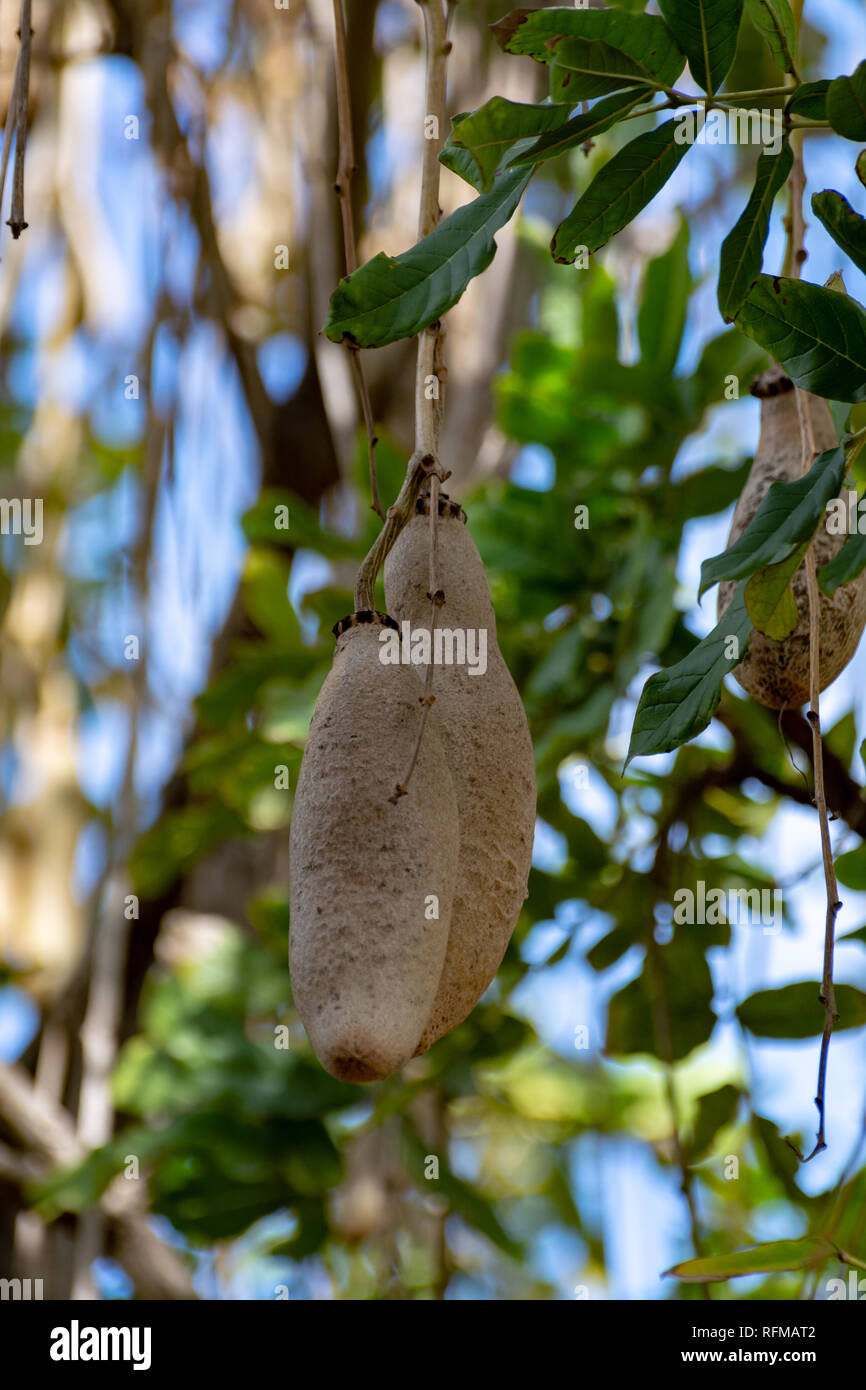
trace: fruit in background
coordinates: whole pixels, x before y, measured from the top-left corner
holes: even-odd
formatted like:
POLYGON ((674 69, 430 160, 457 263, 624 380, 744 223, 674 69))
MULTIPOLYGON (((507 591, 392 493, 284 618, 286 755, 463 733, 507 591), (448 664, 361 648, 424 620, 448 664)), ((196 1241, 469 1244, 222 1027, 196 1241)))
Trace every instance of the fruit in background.
MULTIPOLYGON (((751 389, 761 400, 761 426, 757 451, 745 486, 736 507, 727 545, 733 544, 750 524, 771 484, 777 481, 792 481, 802 474, 802 447, 795 389, 782 368, 774 367, 757 378, 751 389)), ((745 657, 732 674, 751 696, 769 708, 778 709, 785 703, 797 707, 809 701, 809 610, 805 563, 796 570, 791 583, 800 619, 793 634, 779 641, 753 630, 745 657)), ((820 593, 820 690, 824 689, 840 674, 855 652, 866 623, 866 570, 853 581, 838 588, 832 597, 820 593)), ((816 448, 819 453, 837 447, 837 436, 828 405, 824 399, 803 392, 809 413, 816 448)), ((817 570, 830 561, 845 541, 845 536, 828 532, 826 515, 819 524, 813 543, 817 570)), ((735 581, 725 581, 719 587, 718 610, 720 618, 728 606, 736 587, 735 581)))

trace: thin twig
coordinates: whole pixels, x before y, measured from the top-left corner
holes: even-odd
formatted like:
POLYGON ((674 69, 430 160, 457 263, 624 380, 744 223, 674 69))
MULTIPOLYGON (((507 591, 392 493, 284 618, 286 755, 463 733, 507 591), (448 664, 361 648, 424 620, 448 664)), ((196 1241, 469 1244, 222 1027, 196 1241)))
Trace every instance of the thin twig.
POLYGON ((347 342, 347 348, 364 420, 367 444, 368 460, 371 494, 371 509, 384 520, 384 515, 379 490, 375 451, 378 440, 375 430, 372 405, 358 347, 347 342))
MULTIPOLYGON (((760 756, 763 745, 760 737, 746 731, 741 722, 736 707, 739 702, 723 697, 716 717, 731 733, 737 747, 750 762, 750 771, 746 774, 756 777, 768 788, 803 805, 813 806, 813 795, 811 785, 802 788, 774 775, 771 771, 760 766, 760 756)), ((825 748, 823 752, 825 784, 829 804, 835 808, 837 818, 842 818, 860 837, 866 837, 866 804, 863 787, 850 776, 846 763, 825 748)), ((812 749, 812 733, 809 721, 796 710, 788 709, 782 721, 785 738, 810 757, 812 749)))
POLYGON ((446 12, 441 0, 418 0, 423 13, 425 30, 425 119, 433 122, 429 136, 426 128, 422 156, 422 173, 418 228, 419 239, 428 235, 436 226, 441 216, 439 204, 439 154, 442 148, 445 119, 447 55, 446 38, 446 12))
POLYGON ((416 450, 410 458, 403 484, 397 498, 388 510, 383 527, 360 567, 355 581, 354 600, 356 611, 375 609, 375 583, 378 572, 401 531, 415 513, 415 505, 425 482, 436 465, 432 455, 422 455, 416 450))
POLYGON ((759 102, 771 97, 787 96, 802 83, 798 76, 796 79, 781 86, 730 93, 724 92, 719 94, 721 100, 728 102, 741 101, 759 102))
MULTIPOLYGON (((350 89, 349 85, 345 27, 342 0, 333 0, 335 35, 335 61, 339 140, 339 160, 335 189, 340 203, 347 277, 357 269, 357 254, 351 196, 351 181, 356 170, 352 129, 350 89)), ((347 340, 346 345, 365 424, 371 489, 371 509, 385 520, 379 493, 375 453, 376 439, 371 402, 360 357, 360 349, 347 340)))
POLYGON ((20 73, 19 65, 16 61, 13 79, 13 85, 7 113, 2 152, 0 159, 0 204, 2 204, 12 140, 12 134, 15 127, 17 112, 17 96, 20 73))
POLYGON ((11 227, 13 239, 17 239, 28 224, 24 217, 24 172, 27 134, 31 40, 31 0, 22 0, 19 34, 20 46, 15 87, 16 131, 16 142, 10 217, 6 223, 11 227))
POLYGON ((802 778, 811 804, 812 790, 808 776, 808 762, 805 768, 800 766, 795 760, 783 726, 783 717, 788 705, 787 696, 779 710, 777 720, 777 727, 780 740, 784 748, 791 766, 796 773, 802 778))
MULTIPOLYGON (((711 99, 666 88, 658 87, 648 93, 646 100, 650 100, 664 91, 667 95, 665 100, 651 105, 646 105, 631 111, 619 118, 620 123, 666 110, 692 106, 698 107, 698 114, 704 114, 713 109, 732 111, 748 111, 756 109, 755 103, 760 99, 775 96, 782 92, 790 92, 792 88, 768 89, 764 92, 726 94, 722 92, 711 99)), ((829 123, 806 120, 800 126, 799 119, 791 117, 787 123, 790 129, 829 129, 829 123)))
POLYGON ((793 131, 791 137, 791 148, 794 155, 789 184, 791 203, 791 263, 789 274, 792 278, 799 278, 808 253, 805 248, 805 221, 803 211, 803 198, 806 184, 803 156, 803 137, 801 131, 793 131))
POLYGON ((356 171, 352 125, 351 101, 346 50, 346 36, 342 0, 333 0, 333 7, 335 34, 335 68, 338 120, 339 148, 337 179, 335 190, 339 199, 342 222, 346 269, 347 274, 353 273, 357 266, 357 256, 351 196, 351 180, 356 171))
MULTIPOLYGON (((836 918, 841 907, 834 868, 826 800, 820 716, 820 603, 814 547, 812 543, 805 558, 809 619, 810 705, 807 715, 812 734, 812 758, 814 773, 814 798, 819 822, 826 895, 826 906, 822 982, 819 998, 824 1007, 824 1019, 815 1102, 820 1117, 815 1145, 807 1157, 797 1154, 804 1163, 826 1148, 825 1125, 826 1081, 830 1039, 839 1016, 836 1009, 833 975, 836 918)), ((801 134, 793 133, 791 143, 794 158, 790 177, 789 274, 798 279, 806 256, 804 245, 805 225, 801 203, 806 184, 801 134)), ((819 451, 816 446, 807 397, 800 388, 795 388, 802 452, 801 473, 806 474, 819 451)))
MULTIPOLYGON (((448 13, 440 0, 419 0, 423 12, 425 29, 425 137, 422 155, 422 171, 418 231, 419 240, 434 230, 441 217, 439 202, 440 153, 444 139, 447 57, 450 45, 447 40, 448 13)), ((437 458, 441 416, 440 383, 437 371, 439 351, 438 341, 442 330, 440 321, 436 320, 419 334, 416 374, 415 413, 415 451, 437 458)))
MULTIPOLYGON (((433 640, 438 610, 445 597, 438 584, 436 539, 439 519, 439 485, 442 478, 438 464, 438 448, 442 417, 441 384, 441 324, 438 320, 421 331, 418 342, 415 391, 415 451, 429 461, 430 487, 429 596, 431 600, 430 655, 421 702, 422 710, 415 746, 408 771, 390 799, 393 803, 405 795, 420 752, 430 708, 435 700, 432 690, 434 665, 433 640)), ((447 58, 450 46, 446 36, 452 8, 441 0, 419 0, 424 15, 425 35, 425 123, 418 233, 419 239, 431 234, 441 216, 439 201, 439 152, 442 146, 445 118, 447 58)))
POLYGON ((692 105, 697 103, 697 98, 681 94, 675 94, 663 101, 650 106, 644 106, 627 113, 619 118, 619 123, 670 109, 674 109, 686 105, 692 105))

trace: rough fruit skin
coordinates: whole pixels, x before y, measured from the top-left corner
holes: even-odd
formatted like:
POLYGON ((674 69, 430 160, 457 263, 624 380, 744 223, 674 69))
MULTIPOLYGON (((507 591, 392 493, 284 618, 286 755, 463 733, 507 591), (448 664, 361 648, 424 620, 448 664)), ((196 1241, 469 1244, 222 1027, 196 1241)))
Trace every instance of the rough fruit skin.
POLYGON ((295 794, 290 833, 291 890, 290 971, 295 1001, 316 1056, 333 1076, 348 1082, 372 1082, 388 1076, 413 1055, 430 1012, 445 958, 459 849, 457 801, 434 710, 430 710, 417 762, 407 792, 393 804, 389 799, 409 768, 421 715, 422 683, 415 668, 379 662, 381 622, 350 626, 338 637, 333 666, 321 690, 313 716, 295 794), (438 919, 427 920, 425 898, 438 896, 438 919))
MULTIPOLYGON (((751 392, 761 398, 761 425, 758 449, 746 484, 737 504, 727 545, 737 540, 754 516, 770 485, 777 480, 791 481, 802 475, 802 450, 796 398, 792 382, 780 368, 773 368, 757 379, 751 392)), ((732 672, 739 683, 752 697, 771 709, 801 705, 809 701, 809 610, 805 565, 801 565, 791 581, 800 619, 796 630, 788 637, 778 641, 753 630, 745 659, 732 672)), ((820 593, 820 690, 824 689, 840 674, 856 650, 866 622, 866 570, 852 582, 837 589, 832 597, 820 593)), ((806 393, 816 447, 821 452, 836 447, 838 441, 829 409, 825 400, 806 393)), ((841 547, 847 537, 827 532, 825 515, 819 526, 813 543, 817 570, 827 563, 841 547)), ((720 618, 731 601, 737 583, 725 580, 719 587, 718 610, 720 618)))
MULTIPOLYGON (((422 1053, 469 1014, 498 970, 526 896, 535 825, 536 793, 532 741, 520 696, 497 645, 495 618, 482 561, 457 507, 442 498, 438 526, 438 582, 445 594, 445 604, 438 610, 437 627, 487 629, 487 669, 483 675, 469 675, 467 666, 436 665, 432 684, 443 738, 456 789, 460 826, 460 857, 447 953, 438 992, 417 1051, 422 1053)), ((417 514, 399 535, 385 563, 385 588, 390 613, 400 621, 409 621, 413 628, 429 628, 431 604, 427 594, 429 579, 429 516, 417 514)))

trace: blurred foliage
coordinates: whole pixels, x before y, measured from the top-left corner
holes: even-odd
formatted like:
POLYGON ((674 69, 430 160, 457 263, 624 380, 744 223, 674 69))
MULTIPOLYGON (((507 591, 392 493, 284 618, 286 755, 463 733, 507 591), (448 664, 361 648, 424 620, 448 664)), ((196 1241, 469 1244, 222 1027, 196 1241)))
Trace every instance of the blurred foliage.
MULTIPOLYGON (((687 231, 683 223, 669 249, 649 264, 636 317, 641 355, 625 363, 616 284, 599 265, 579 277, 540 258, 539 327, 518 335, 496 389, 498 425, 515 441, 549 450, 550 486, 538 491, 497 479, 461 498, 488 570, 502 648, 524 696, 536 747, 539 816, 563 847, 558 868, 535 868, 517 931, 490 994, 461 1027, 375 1091, 337 1084, 317 1064, 296 1022, 285 960, 289 909, 283 884, 257 892, 242 924, 224 924, 218 943, 152 970, 142 1004, 139 1032, 125 1045, 114 1079, 114 1099, 126 1122, 112 1143, 38 1190, 39 1209, 47 1215, 86 1208, 133 1153, 149 1172, 153 1206, 193 1248, 242 1236, 273 1261, 320 1259, 343 1297, 432 1297, 446 1279, 470 1278, 494 1297, 546 1298, 552 1289, 532 1275, 526 1252, 550 1229, 573 1233, 575 1284, 603 1285, 606 1254, 602 1214, 574 1179, 576 1155, 591 1134, 599 1163, 610 1146, 639 1138, 663 1173, 678 1165, 664 1065, 673 1061, 684 1169, 699 1197, 705 1256, 723 1256, 758 1239, 761 1211, 787 1201, 802 1233, 821 1221, 824 1207, 799 1189, 794 1156, 772 1122, 751 1113, 745 1073, 701 1060, 721 1016, 707 954, 730 943, 730 925, 672 926, 674 888, 703 880, 725 890, 775 887, 761 860, 749 857, 778 804, 770 792, 755 797, 756 761, 748 791, 730 748, 704 742, 682 748, 663 773, 634 769, 623 779, 619 709, 650 661, 672 662, 697 643, 680 610, 675 568, 686 522, 728 508, 742 486, 749 460, 726 456, 685 474, 672 468, 682 443, 705 425, 732 375, 744 385, 765 360, 735 329, 711 339, 691 372, 677 367, 688 305, 687 231), (570 959, 586 959, 607 1002, 597 1017, 574 1016, 574 1055, 564 1057, 540 1044, 511 1001, 533 974, 569 969, 570 959), (397 1126, 400 1176, 367 1215, 344 1215, 353 1190, 355 1145, 397 1126), (425 1128, 422 1098, 436 1095, 451 1137, 444 1150, 425 1128), (447 1220, 448 1254, 431 1254, 428 1225, 447 1220), (584 795, 610 802, 607 834, 584 795), (737 1154, 739 1182, 728 1182, 723 1164, 737 1154), (440 1163, 437 1179, 425 1173, 431 1153, 440 1163), (578 506, 588 507, 589 526, 576 525, 578 506), (386 1204, 398 1201, 397 1237, 386 1204)), ((242 642, 198 702, 199 734, 185 755, 192 800, 181 811, 168 810, 140 840, 132 863, 137 892, 152 896, 229 838, 285 825, 288 812, 269 807, 277 765, 296 777, 310 712, 332 657, 330 625, 352 606, 346 578, 375 534, 376 522, 361 505, 359 534, 336 534, 296 497, 266 492, 248 513, 244 598, 262 640, 242 642), (292 606, 287 593, 293 552, 327 556, 336 575, 292 606), (283 506, 291 510, 288 530, 274 527, 283 506)), ((814 986, 759 992, 736 1010, 744 1026, 765 1036, 797 1038, 821 1027, 814 986)), ((757 707, 735 699, 736 717, 776 779, 790 775, 757 707)), ((797 1274, 769 1270, 746 1296, 789 1297, 810 1262, 797 1274)), ((850 761, 857 737, 850 715, 827 735, 830 746, 850 761)), ((394 495, 403 462, 385 440, 382 450, 384 496, 394 495)), ((843 1011, 853 999, 862 1021, 862 994, 842 988, 843 1011)), ((526 254, 539 250, 527 229, 526 254)))
MULTIPOLYGON (((704 883, 727 892, 779 887, 761 845, 786 790, 803 793, 771 714, 727 688, 712 732, 652 766, 622 767, 636 696, 650 668, 677 663, 698 645, 677 573, 687 524, 723 514, 739 496, 751 461, 729 446, 696 462, 695 440, 765 365, 766 355, 735 328, 715 333, 692 362, 686 336, 701 288, 689 265, 693 219, 680 218, 665 250, 647 263, 638 289, 614 255, 577 272, 550 261, 548 225, 528 218, 520 224, 520 264, 534 286, 529 326, 514 337, 494 388, 495 425, 546 472, 538 490, 503 476, 484 478, 459 496, 487 568, 501 647, 526 704, 536 752, 540 841, 556 850, 538 855, 518 926, 495 982, 466 1022, 379 1087, 348 1087, 327 1076, 311 1052, 293 1006, 286 960, 289 912, 285 878, 254 886, 242 906, 187 937, 164 924, 135 1022, 112 1079, 118 1132, 75 1169, 55 1173, 30 1191, 36 1210, 48 1220, 87 1209, 134 1157, 148 1181, 151 1206, 192 1254, 242 1252, 255 1263, 260 1297, 288 1282, 294 1299, 326 1285, 334 1297, 548 1299, 582 1287, 604 1298, 615 1260, 601 1175, 628 1155, 677 1206, 677 1263, 695 1255, 685 1191, 696 1211, 703 1257, 724 1263, 741 1248, 790 1236, 796 1268, 759 1268, 748 1285, 718 1284, 716 1298, 792 1298, 813 1293, 815 1241, 837 1274, 836 1248, 866 1256, 866 1171, 847 1173, 836 1188, 806 1194, 794 1148, 751 1092, 751 1039, 814 1039, 823 1019, 814 982, 740 996, 717 963, 732 941, 731 924, 675 925, 674 892, 704 883), (530 1024, 532 987, 541 979, 552 1002, 548 1044, 530 1024), (556 1270, 543 1261, 553 1236, 561 1242, 556 1270), (576 978, 589 986, 556 1017, 576 978)), ((350 495, 318 511, 293 494, 265 487, 244 517, 243 635, 195 702, 195 733, 178 768, 187 796, 167 806, 139 839, 130 862, 134 891, 149 904, 235 843, 270 835, 284 842, 309 719, 332 658, 331 624, 353 608, 352 577, 380 525, 369 508, 366 448, 359 438, 350 495)), ((109 446, 87 426, 74 470, 45 492, 48 513, 120 493, 141 470, 143 445, 109 446)), ((118 554, 95 543, 65 593, 61 637, 100 629, 100 594, 118 554)), ((83 708, 122 680, 103 649, 73 639, 68 658, 83 708)), ((782 75, 750 23, 743 23, 729 83, 739 90, 779 84, 782 75)), ((396 496, 407 459, 384 430, 376 452, 383 500, 396 496)), ((824 733, 829 751, 847 768, 858 754, 857 723, 850 712, 824 733)), ((1 456, 14 457, 31 422, 28 410, 0 407, 1 456)), ((572 198, 578 151, 545 164, 545 189, 572 198)), ((3 538, 0 612, 27 557, 15 537, 3 538)), ((846 982, 838 989, 843 1028, 863 1026, 866 994, 846 982)), ((863 967, 866 926, 845 935, 837 973, 863 967)), ((480 29, 504 9, 485 0, 463 0, 457 20, 480 29)), ((866 857, 859 847, 839 861, 842 884, 866 886, 866 857)), ((699 1287, 669 1278, 659 1296, 699 1298, 699 1287)), ((0 979, 17 981, 15 962, 1 961, 0 979)), ((642 0, 616 0, 622 11, 642 11, 642 0)), ((820 53, 821 36, 808 31, 808 53, 820 53)), ((647 1288, 663 1270, 640 1271, 647 1288)))

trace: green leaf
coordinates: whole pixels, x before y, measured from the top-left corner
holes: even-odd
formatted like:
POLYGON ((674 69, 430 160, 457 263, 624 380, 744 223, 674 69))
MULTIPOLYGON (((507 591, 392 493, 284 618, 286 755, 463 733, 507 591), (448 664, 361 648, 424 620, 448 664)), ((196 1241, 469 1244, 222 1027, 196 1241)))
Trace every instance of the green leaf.
POLYGON ((788 1200, 796 1204, 802 1201, 803 1195, 796 1181, 799 1161, 777 1126, 764 1116, 753 1111, 750 1120, 751 1134, 760 1163, 775 1180, 788 1200))
POLYGON ((704 561, 702 565, 699 596, 719 580, 742 579, 762 568, 786 560, 796 548, 811 539, 829 500, 838 494, 845 468, 845 452, 842 446, 821 453, 807 474, 790 482, 778 481, 771 485, 752 520, 737 541, 724 552, 704 561))
POLYGON ((736 468, 712 466, 703 468, 666 488, 664 500, 665 509, 683 526, 687 520, 718 514, 735 503, 743 489, 751 467, 749 460, 745 460, 736 468))
POLYGON ((700 87, 710 94, 717 91, 728 72, 734 59, 744 0, 660 0, 660 10, 669 27, 676 36, 688 59, 691 75, 700 87))
POLYGON ((638 333, 642 360, 663 375, 671 375, 678 359, 686 318, 688 300, 692 287, 688 258, 689 230, 687 221, 681 215, 679 229, 669 249, 649 263, 644 280, 642 299, 638 317, 638 333))
POLYGON ((732 1253, 688 1260, 665 1271, 665 1275, 674 1277, 682 1282, 706 1284, 746 1275, 810 1269, 822 1265, 836 1254, 835 1247, 826 1239, 807 1237, 802 1239, 770 1242, 732 1253))
POLYGON ((766 41, 777 65, 783 72, 792 73, 796 70, 797 39, 794 19, 788 0, 745 0, 746 11, 754 26, 766 41))
POLYGON ((827 95, 827 117, 832 127, 836 132, 853 141, 866 141, 866 60, 863 60, 851 76, 840 76, 831 82, 827 95))
POLYGON ((761 270, 763 249, 768 235, 770 218, 775 197, 788 178, 793 162, 791 146, 785 141, 778 155, 762 153, 758 158, 754 185, 745 209, 735 225, 722 242, 718 288, 719 309, 726 322, 732 321, 761 270))
POLYGON ((492 1202, 476 1189, 460 1179, 449 1169, 446 1156, 442 1158, 438 1177, 431 1180, 425 1179, 425 1168, 429 1146, 421 1141, 405 1123, 402 1132, 402 1144, 408 1167, 420 1191, 437 1193, 446 1199, 450 1207, 468 1223, 483 1234, 502 1251, 518 1261, 523 1257, 522 1246, 507 1233, 496 1215, 492 1202))
POLYGON ((595 970, 600 972, 606 970, 624 955, 626 951, 641 943, 646 930, 645 924, 636 919, 625 922, 619 922, 586 952, 586 961, 595 970))
POLYGON ((361 347, 381 346, 412 336, 447 312, 460 298, 469 282, 489 265, 495 253, 494 233, 513 216, 532 171, 507 171, 497 179, 491 192, 458 209, 411 249, 395 258, 380 253, 341 281, 333 293, 324 332, 335 343, 347 338, 361 347))
POLYGON ((858 532, 848 535, 843 545, 833 558, 818 571, 818 581, 820 589, 829 596, 833 596, 839 587, 850 582, 858 576, 866 566, 866 535, 858 532))
POLYGON ((795 114, 812 120, 827 121, 827 94, 831 84, 829 80, 820 80, 802 84, 788 100, 785 108, 788 114, 795 114))
POLYGON ((135 891, 148 897, 159 897, 176 877, 188 871, 194 863, 225 839, 234 838, 247 832, 248 828, 237 814, 215 801, 199 805, 191 804, 168 810, 138 840, 129 863, 135 891))
POLYGON ((854 755, 857 739, 856 718, 853 710, 849 709, 846 713, 824 732, 824 745, 849 767, 854 755))
POLYGON ((799 623, 799 614, 790 581, 804 558, 810 544, 807 540, 783 561, 763 567, 748 580, 745 591, 746 606, 755 628, 765 635, 776 640, 782 640, 793 633, 799 623))
POLYGON ((307 1197, 295 1199, 292 1204, 291 1211, 298 1224, 292 1237, 277 1240, 269 1247, 268 1252, 270 1256, 300 1261, 317 1252, 327 1242, 332 1232, 327 1219, 323 1202, 314 1198, 307 1197))
POLYGON ((835 861, 835 869, 837 878, 842 885, 853 890, 860 891, 866 890, 866 845, 862 845, 855 849, 840 855, 835 861))
MULTIPOLYGON (((605 132, 623 115, 644 99, 645 92, 631 90, 617 93, 594 105, 588 112, 577 114, 558 129, 541 136, 527 149, 509 160, 509 168, 538 163, 556 156, 605 132)), ((552 106, 553 111, 562 109, 552 106)))
POLYGON ((283 546, 296 550, 301 549, 318 550, 330 558, 363 558, 363 549, 356 540, 350 540, 322 527, 315 509, 294 494, 278 489, 263 489, 253 506, 242 517, 242 527, 247 540, 271 546, 283 546))
POLYGON ((739 328, 766 349, 785 369, 797 386, 829 399, 848 402, 866 401, 866 312, 857 302, 845 295, 803 281, 760 275, 735 317, 739 328))
MULTIPOLYGON (((778 1039, 802 1039, 822 1034, 824 1022, 824 1010, 819 998, 818 982, 804 981, 755 993, 737 1006, 736 1014, 742 1026, 755 1036, 778 1039)), ((840 1018, 836 1026, 837 1030, 860 1027, 866 1022, 866 994, 852 985, 838 983, 835 987, 836 1003, 840 1018)))
POLYGON ((52 1169, 34 1184, 35 1209, 47 1220, 52 1220, 63 1211, 81 1211, 96 1204, 112 1179, 123 1168, 125 1155, 130 1152, 130 1147, 146 1163, 157 1149, 158 1136, 146 1127, 135 1125, 124 1129, 123 1135, 117 1135, 104 1146, 91 1150, 81 1162, 73 1166, 52 1169))
POLYGON ((479 193, 483 192, 481 171, 471 152, 455 142, 455 134, 460 124, 471 117, 473 112, 458 113, 452 117, 452 130, 439 155, 439 162, 465 181, 479 193))
POLYGON ((689 148, 688 143, 676 143, 679 122, 671 120, 629 142, 598 173, 565 220, 556 229, 551 248, 555 261, 568 264, 575 259, 578 247, 585 245, 593 253, 625 226, 653 199, 670 177, 689 148))
POLYGON ((701 1156, 710 1146, 719 1130, 732 1123, 736 1115, 741 1092, 737 1086, 725 1085, 715 1091, 700 1097, 698 1113, 692 1138, 688 1145, 689 1160, 693 1161, 701 1156))
POLYGON ((678 663, 651 676, 643 687, 635 717, 625 767, 634 757, 669 751, 682 745, 706 728, 719 701, 721 680, 745 657, 752 626, 745 604, 741 583, 717 626, 678 663), (736 655, 725 654, 729 645, 736 655))
POLYGON ((687 383, 689 406, 697 423, 707 405, 718 403, 725 399, 729 378, 734 377, 740 380, 750 379, 770 366, 767 354, 756 344, 733 327, 712 339, 704 348, 693 376, 687 383))
MULTIPOLYGON (((544 64, 562 64, 566 59, 577 61, 578 47, 565 53, 565 46, 576 40, 586 45, 599 44, 630 60, 637 68, 626 79, 630 86, 635 80, 670 88, 683 70, 685 59, 672 32, 659 17, 606 9, 558 8, 513 11, 491 27, 500 46, 507 52, 531 57, 544 64)), ((597 57, 602 62, 612 61, 609 54, 603 54, 599 49, 597 57)), ((609 76, 611 69, 601 69, 602 76, 609 76)))
MULTIPOLYGON (((641 84, 647 98, 664 89, 666 83, 655 73, 653 64, 642 59, 636 59, 603 41, 578 38, 565 38, 558 43, 555 49, 556 60, 551 66, 551 97, 554 102, 574 104, 578 101, 588 101, 631 85, 641 84)), ((668 64, 667 71, 682 67, 682 58, 679 54, 673 64, 668 64)), ((586 14, 605 13, 586 11, 586 14)))
MULTIPOLYGON (((713 990, 712 977, 703 950, 703 944, 693 937, 676 937, 664 950, 663 963, 665 996, 670 1012, 670 1046, 673 1061, 678 1061, 709 1040, 716 1022, 712 1007, 713 990)), ((642 973, 614 995, 609 1002, 604 1054, 614 1056, 644 1053, 658 1056, 663 1045, 657 1034, 656 1019, 662 982, 658 972, 646 961, 642 973)))
POLYGON ((296 615, 288 597, 291 563, 289 557, 270 546, 253 545, 248 552, 243 575, 244 601, 246 610, 253 622, 272 640, 278 641, 287 628, 291 629, 297 623, 296 615))
POLYGON ((485 194, 492 187, 494 174, 503 158, 518 141, 529 138, 533 139, 543 133, 552 131, 563 124, 568 114, 567 110, 552 104, 526 104, 513 102, 497 96, 469 115, 461 119, 453 129, 440 159, 444 156, 449 145, 465 147, 477 166, 480 176, 480 187, 485 194))
POLYGON ((855 211, 844 197, 834 190, 825 190, 813 195, 811 201, 812 209, 835 241, 861 271, 866 272, 866 219, 855 211))
POLYGON ((855 162, 855 171, 860 182, 866 187, 866 150, 859 153, 855 162))

